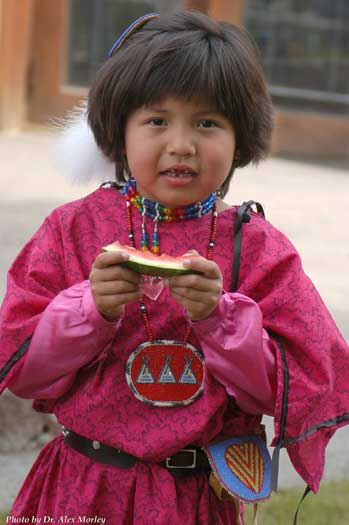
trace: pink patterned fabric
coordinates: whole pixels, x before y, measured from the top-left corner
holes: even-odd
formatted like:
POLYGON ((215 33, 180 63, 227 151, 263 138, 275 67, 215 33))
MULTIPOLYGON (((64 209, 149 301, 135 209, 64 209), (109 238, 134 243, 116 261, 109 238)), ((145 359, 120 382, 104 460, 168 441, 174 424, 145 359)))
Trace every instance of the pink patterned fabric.
POLYGON ((21 397, 33 399, 56 399, 65 393, 73 384, 79 369, 89 364, 93 364, 104 358, 106 353, 112 342, 118 327, 119 322, 109 322, 102 317, 97 310, 93 299, 88 279, 59 293, 45 309, 31 340, 29 349, 23 359, 22 366, 8 386, 12 392, 21 397))
MULTIPOLYGON (((243 411, 227 391, 222 377, 219 383, 209 371, 203 396, 187 407, 155 408, 137 401, 125 381, 125 364, 131 352, 147 339, 137 304, 128 305, 112 343, 108 347, 107 336, 101 344, 101 360, 93 364, 93 351, 77 373, 71 386, 56 399, 36 399, 34 405, 37 410, 54 412, 60 423, 80 434, 134 454, 142 460, 129 472, 96 464, 67 448, 60 438, 49 444, 40 455, 13 507, 13 516, 52 514, 55 518, 66 508, 73 515, 106 513, 108 523, 154 524, 168 522, 200 525, 208 523, 237 524, 233 504, 219 503, 209 490, 206 476, 174 481, 167 472, 154 464, 190 444, 205 445, 219 436, 242 435, 261 432, 260 417, 243 411)), ((349 368, 348 349, 312 284, 303 272, 298 254, 286 238, 261 217, 253 214, 251 222, 244 225, 239 293, 257 303, 263 318, 263 326, 274 344, 277 369, 277 393, 275 407, 275 444, 286 446, 296 469, 316 491, 322 475, 325 446, 332 432, 349 420, 349 368)), ((101 247, 115 241, 127 245, 126 210, 123 197, 114 189, 105 188, 54 211, 20 254, 9 272, 8 291, 1 313, 0 352, 0 382, 2 390, 20 373, 21 363, 42 313, 59 293, 87 279, 93 262, 101 247)), ((161 249, 173 256, 194 249, 206 256, 210 227, 210 217, 205 216, 200 219, 160 225, 161 249)), ((157 302, 147 304, 156 338, 179 339, 184 335, 188 321, 181 308, 165 290, 157 302)), ((225 291, 232 287, 233 236, 236 208, 219 213, 214 258, 222 269, 225 291)), ((206 345, 199 323, 195 323, 189 342, 198 349, 206 345)), ((136 245, 140 245, 141 217, 134 213, 136 245)), ((272 385, 273 381, 267 369, 261 371, 272 385)), ((218 349, 205 347, 209 362, 209 353, 218 349)))
MULTIPOLYGON (((8 386, 12 392, 21 397, 30 398, 55 399, 64 394, 73 384, 78 370, 92 361, 90 366, 103 359, 117 332, 120 321, 112 323, 105 320, 98 312, 87 280, 59 293, 46 309, 38 324, 20 370, 8 386)), ((214 313, 206 320, 194 323, 194 329, 199 338, 208 368, 217 381, 224 385, 229 395, 233 396, 239 407, 250 413, 261 414, 265 413, 272 414, 275 402, 275 348, 267 333, 262 327, 262 314, 254 301, 239 294, 231 294, 225 293, 214 313)))
POLYGON ((215 378, 224 386, 230 396, 234 397, 240 409, 252 414, 266 414, 273 415, 274 411, 276 390, 275 357, 276 350, 272 340, 263 328, 263 317, 258 305, 251 299, 238 293, 226 294, 222 298, 219 305, 208 319, 193 324, 195 332, 199 339, 204 353, 207 367, 215 378))

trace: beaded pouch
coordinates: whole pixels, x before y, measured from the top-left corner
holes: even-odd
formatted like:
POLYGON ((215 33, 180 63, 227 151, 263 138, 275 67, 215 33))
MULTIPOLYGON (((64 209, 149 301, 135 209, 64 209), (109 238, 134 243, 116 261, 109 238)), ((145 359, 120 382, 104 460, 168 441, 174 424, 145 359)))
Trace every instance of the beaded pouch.
POLYGON ((247 436, 230 438, 224 441, 210 445, 205 449, 212 469, 210 480, 210 484, 219 499, 223 500, 236 499, 244 501, 248 503, 257 503, 270 497, 271 489, 271 459, 265 443, 260 436, 253 435, 247 436))

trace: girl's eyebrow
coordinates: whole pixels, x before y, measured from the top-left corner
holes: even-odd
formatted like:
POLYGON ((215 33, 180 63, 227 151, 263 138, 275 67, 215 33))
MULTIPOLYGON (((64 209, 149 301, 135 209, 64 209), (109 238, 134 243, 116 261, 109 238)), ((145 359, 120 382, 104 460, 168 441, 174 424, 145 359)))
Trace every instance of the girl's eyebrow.
POLYGON ((158 107, 150 105, 146 105, 145 108, 146 111, 152 111, 160 113, 167 113, 170 111, 159 107, 158 107))
POLYGON ((194 116, 198 116, 203 114, 207 115, 216 116, 222 116, 219 112, 212 110, 207 109, 203 109, 199 111, 198 111, 193 114, 194 116))
POLYGON ((229 119, 223 114, 218 111, 217 111, 210 109, 203 109, 199 111, 194 113, 193 116, 194 118, 205 117, 213 118, 218 120, 221 121, 229 122, 229 119))
MULTIPOLYGON (((203 108, 198 111, 197 111, 192 115, 195 117, 202 115, 202 114, 216 116, 222 116, 219 112, 209 109, 203 108)), ((150 105, 146 105, 144 110, 151 111, 152 111, 160 113, 170 113, 170 110, 150 105)))

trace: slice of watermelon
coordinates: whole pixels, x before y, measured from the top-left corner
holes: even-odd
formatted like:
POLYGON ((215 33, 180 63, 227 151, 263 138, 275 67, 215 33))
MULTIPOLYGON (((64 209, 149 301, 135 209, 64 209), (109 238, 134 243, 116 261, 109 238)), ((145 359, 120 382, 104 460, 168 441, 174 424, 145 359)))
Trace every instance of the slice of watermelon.
POLYGON ((109 252, 123 252, 129 254, 130 258, 121 264, 127 267, 138 273, 147 275, 164 277, 168 277, 176 275, 195 273, 198 274, 199 272, 183 267, 183 262, 188 259, 198 257, 194 255, 186 255, 178 257, 175 257, 164 254, 159 256, 155 255, 149 251, 141 251, 129 246, 123 245, 117 242, 115 242, 103 248, 104 251, 109 252))

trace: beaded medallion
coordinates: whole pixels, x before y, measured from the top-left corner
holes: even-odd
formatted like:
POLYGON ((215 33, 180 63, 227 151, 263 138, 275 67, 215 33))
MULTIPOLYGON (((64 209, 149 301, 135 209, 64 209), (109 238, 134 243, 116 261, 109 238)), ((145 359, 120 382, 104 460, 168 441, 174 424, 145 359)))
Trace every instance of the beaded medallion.
POLYGON ((137 399, 155 406, 169 407, 187 405, 191 403, 200 396, 204 388, 205 372, 204 359, 198 350, 188 343, 164 340, 142 343, 129 357, 126 367, 126 376, 127 382, 137 399))

